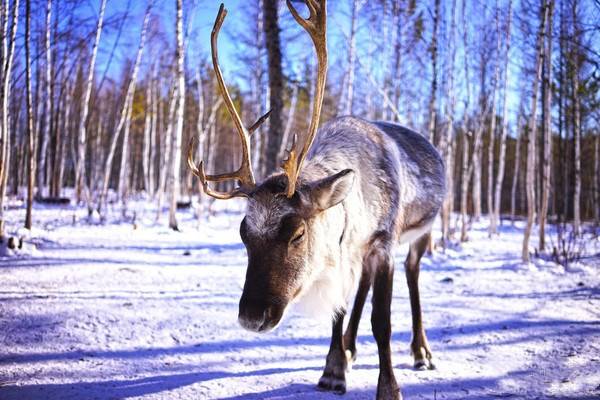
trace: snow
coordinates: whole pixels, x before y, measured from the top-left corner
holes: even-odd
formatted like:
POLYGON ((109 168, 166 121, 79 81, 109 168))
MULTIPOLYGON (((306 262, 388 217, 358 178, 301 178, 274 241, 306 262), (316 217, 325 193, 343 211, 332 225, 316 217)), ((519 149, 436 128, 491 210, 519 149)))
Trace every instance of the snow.
MULTIPOLYGON (((315 390, 329 346, 330 324, 290 312, 277 330, 265 335, 246 332, 237 324, 237 308, 245 277, 246 255, 237 231, 244 203, 218 202, 216 216, 198 223, 191 210, 180 212, 181 233, 166 229, 165 215, 155 222, 156 211, 140 201, 130 203, 130 214, 135 211, 135 221, 122 221, 117 207, 106 225, 86 222, 86 210, 73 207, 35 207, 33 231, 18 230, 25 216, 22 208, 9 210, 8 230, 26 237, 25 249, 0 259, 0 399, 340 399, 335 395, 315 390)), ((397 248, 392 335, 394 371, 405 399, 576 399, 600 398, 600 280, 598 256, 586 258, 567 270, 549 260, 523 265, 520 260, 523 225, 504 222, 499 236, 488 239, 485 219, 470 230, 470 241, 424 257, 422 262, 421 291, 425 323, 437 370, 413 371, 409 349, 411 316, 402 263, 408 249, 404 245, 397 248)), ((358 359, 347 377, 346 399, 374 398, 378 374, 377 348, 370 332, 370 308, 367 304, 359 330, 358 359)), ((588 254, 599 254, 600 242, 589 242, 588 254)))

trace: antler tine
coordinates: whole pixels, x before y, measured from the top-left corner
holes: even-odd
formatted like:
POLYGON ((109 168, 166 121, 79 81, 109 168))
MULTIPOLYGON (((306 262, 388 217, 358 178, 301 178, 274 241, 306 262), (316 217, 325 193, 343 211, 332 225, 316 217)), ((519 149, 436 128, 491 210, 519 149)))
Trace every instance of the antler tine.
POLYGON ((272 109, 271 109, 257 120, 248 130, 249 134, 251 134, 259 128, 266 120, 271 115, 272 111, 272 109))
POLYGON ((304 29, 308 31, 309 29, 313 28, 312 24, 310 20, 316 13, 317 11, 313 4, 306 2, 305 3, 309 9, 310 16, 308 20, 301 17, 296 9, 292 4, 290 0, 286 0, 286 4, 292 15, 299 25, 301 25, 304 29))
POLYGON ((295 20, 307 31, 313 42, 317 56, 318 68, 314 103, 307 137, 301 152, 297 154, 295 142, 288 151, 288 156, 283 162, 282 167, 288 178, 288 184, 286 193, 287 197, 292 197, 294 192, 299 173, 305 158, 314 140, 318 128, 324 94, 328 66, 327 62, 326 21, 326 0, 304 0, 310 12, 309 18, 305 19, 300 16, 290 0, 286 0, 286 3, 295 20))
MULTIPOLYGON (((226 86, 219 66, 217 45, 218 35, 221 27, 227 14, 227 10, 224 8, 224 4, 221 4, 211 35, 211 47, 213 67, 217 80, 218 85, 224 100, 225 105, 233 121, 240 138, 242 150, 242 164, 237 172, 232 174, 232 178, 234 177, 240 181, 241 185, 251 187, 255 185, 255 181, 251 167, 250 156, 250 146, 249 133, 244 126, 240 117, 234 105, 228 90, 226 86)), ((207 176, 210 181, 211 176, 207 176)))
MULTIPOLYGON (((250 133, 245 127, 234 105, 228 90, 226 86, 219 66, 217 45, 218 35, 221 27, 227 14, 224 4, 221 4, 211 34, 211 48, 213 67, 217 80, 218 85, 226 107, 233 120, 236 129, 240 138, 242 150, 242 160, 240 168, 234 172, 212 175, 207 175, 204 171, 204 165, 202 161, 196 166, 193 160, 193 143, 190 143, 188 151, 188 164, 194 175, 199 178, 207 195, 219 199, 227 199, 242 196, 247 197, 251 191, 255 186, 255 180, 253 175, 250 157, 250 133), (220 182, 228 180, 238 180, 241 185, 229 192, 221 192, 214 190, 209 187, 208 182, 220 182)), ((253 125, 252 129, 256 129, 267 118, 269 113, 262 117, 253 125)))
POLYGON ((193 151, 195 138, 192 137, 188 146, 187 163, 193 174, 198 177, 206 194, 217 199, 229 199, 235 197, 248 197, 248 192, 244 187, 239 187, 230 192, 221 192, 211 189, 208 185, 208 181, 223 181, 233 179, 238 179, 238 175, 239 171, 216 175, 206 175, 204 171, 204 164, 202 160, 197 166, 193 160, 193 151))

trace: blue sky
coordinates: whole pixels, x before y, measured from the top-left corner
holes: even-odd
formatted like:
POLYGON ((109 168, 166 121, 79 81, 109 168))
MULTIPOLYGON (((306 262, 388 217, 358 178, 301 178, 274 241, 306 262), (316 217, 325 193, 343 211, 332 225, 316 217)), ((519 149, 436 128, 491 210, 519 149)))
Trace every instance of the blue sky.
MULTIPOLYGON (((225 5, 229 12, 219 39, 219 51, 222 69, 227 82, 236 83, 244 89, 246 85, 242 77, 249 67, 241 64, 237 56, 238 48, 237 35, 255 21, 249 21, 241 9, 243 5, 254 4, 256 0, 225 0, 225 5)), ((194 69, 200 58, 208 59, 210 52, 210 32, 221 1, 216 0, 184 0, 190 33, 186 54, 186 61, 188 68, 194 69)), ((147 2, 138 0, 108 0, 106 15, 107 19, 122 13, 130 6, 130 17, 124 28, 117 51, 110 67, 109 76, 118 78, 122 71, 123 60, 134 58, 138 44, 143 15, 147 2)), ((292 21, 289 12, 282 0, 282 43, 285 52, 284 65, 287 74, 300 73, 307 56, 312 57, 313 48, 306 33, 292 21)), ((349 31, 349 0, 330 0, 328 19, 329 61, 331 67, 345 63, 346 51, 345 39, 340 30, 349 31)), ((525 60, 519 48, 524 38, 519 36, 517 21, 513 20, 508 104, 509 108, 509 119, 514 123, 523 86, 527 89, 529 84, 520 79, 520 69, 525 60)), ((472 41, 480 40, 480 30, 487 19, 480 16, 483 11, 490 17, 494 7, 492 2, 468 2, 468 22, 472 41)), ((171 44, 170 49, 174 49, 175 0, 155 0, 154 14, 158 16, 171 44)), ((97 73, 102 74, 106 67, 108 57, 116 38, 116 28, 104 31, 98 56, 97 73)), ((465 90, 461 31, 457 32, 458 47, 456 65, 456 91, 460 100, 465 90)), ((371 43, 379 44, 383 38, 370 36, 367 30, 358 31, 359 57, 371 43)), ((416 85, 428 85, 430 80, 429 61, 425 61, 421 70, 412 73, 407 79, 420 80, 416 85)), ((425 37, 429 40, 431 25, 429 3, 417 2, 425 17, 425 37)), ((80 12, 93 18, 97 16, 100 0, 90 0, 80 12)), ((471 106, 476 102, 478 79, 471 70, 471 106)), ((381 70, 381 57, 376 54, 371 73, 376 76, 381 70)), ((331 68, 338 76, 330 74, 330 80, 340 79, 339 74, 343 68, 331 68)), ((521 10, 520 2, 516 0, 513 4, 515 18, 521 10)), ((458 100, 456 115, 462 115, 463 102, 458 100)), ((367 77, 359 68, 357 78, 364 81, 367 77)), ((442 2, 446 17, 450 7, 447 2, 442 2)), ((444 90, 444 77, 440 76, 440 90, 444 90)), ((458 25, 461 24, 460 10, 457 10, 458 25)), ((174 55, 170 52, 160 57, 169 58, 174 55)), ((443 53, 440 62, 446 62, 443 53)), ((592 8, 597 14, 598 8, 592 8)), ((501 6, 507 1, 500 1, 501 6)), ((364 19, 358 24, 365 24, 364 19)))
MULTIPOLYGON (((221 1, 194 0, 187 2, 186 19, 193 18, 188 22, 189 32, 186 54, 188 67, 193 67, 200 57, 208 58, 210 51, 210 33, 221 1)), ((147 1, 131 0, 108 0, 105 17, 109 20, 112 16, 123 14, 129 6, 129 21, 123 28, 119 44, 110 66, 109 75, 115 77, 122 72, 122 64, 125 59, 133 59, 138 45, 141 25, 147 1)), ((248 21, 240 7, 244 0, 226 0, 224 3, 228 13, 219 38, 219 53, 221 66, 226 77, 230 74, 232 79, 239 75, 236 70, 243 68, 237 57, 236 33, 254 21, 248 21)), ((301 65, 300 60, 304 60, 308 51, 312 52, 312 47, 306 34, 298 26, 288 25, 282 33, 282 42, 296 69, 301 65), (301 33, 295 42, 286 41, 286 36, 301 33), (297 59, 298 63, 291 58, 297 59)), ((335 5, 330 4, 329 43, 330 59, 334 61, 345 56, 344 46, 340 46, 340 26, 349 31, 347 19, 335 17, 338 12, 347 15, 346 2, 339 2, 335 5)), ((169 36, 169 40, 174 41, 175 0, 155 0, 154 14, 159 15, 162 26, 169 36)), ((102 73, 108 61, 110 53, 117 38, 117 30, 113 28, 103 33, 98 56, 97 67, 98 73, 102 73)), ((97 17, 100 0, 89 1, 86 9, 81 13, 97 17)), ((282 1, 282 19, 290 18, 288 10, 282 1)), ((237 83, 244 85, 243 81, 237 83)))

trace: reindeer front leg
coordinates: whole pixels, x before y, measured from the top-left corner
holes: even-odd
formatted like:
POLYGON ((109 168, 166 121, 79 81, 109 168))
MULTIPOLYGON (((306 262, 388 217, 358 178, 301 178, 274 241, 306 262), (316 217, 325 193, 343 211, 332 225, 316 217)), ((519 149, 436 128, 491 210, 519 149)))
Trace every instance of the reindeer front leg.
POLYGON ((322 390, 332 391, 337 394, 344 394, 346 390, 345 374, 347 363, 343 340, 343 323, 345 314, 345 310, 337 314, 334 318, 333 322, 331 343, 323 374, 318 383, 318 388, 322 390))
POLYGON ((350 369, 352 363, 355 361, 357 353, 356 348, 356 338, 360 320, 363 309, 371 284, 370 270, 367 266, 363 266, 362 272, 359 285, 352 310, 349 322, 344 335, 344 345, 346 357, 348 365, 348 369, 350 369))
POLYGON ((402 399, 399 388, 394 375, 391 359, 391 330, 390 313, 393 285, 393 278, 394 268, 391 253, 388 249, 373 249, 370 256, 371 262, 375 272, 374 274, 372 303, 373 303, 371 320, 373 333, 378 347, 379 361, 379 377, 377 389, 377 400, 398 400, 402 399))

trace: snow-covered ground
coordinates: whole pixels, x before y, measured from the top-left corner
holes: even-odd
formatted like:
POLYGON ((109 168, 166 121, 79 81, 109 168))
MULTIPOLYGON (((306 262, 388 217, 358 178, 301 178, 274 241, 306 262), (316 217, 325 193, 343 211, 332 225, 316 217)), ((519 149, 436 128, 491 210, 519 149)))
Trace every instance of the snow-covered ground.
MULTIPOLYGON (((136 211, 136 223, 113 221, 104 226, 84 222, 85 210, 56 207, 35 208, 32 239, 37 249, 26 248, 21 255, 0 259, 0 399, 254 399, 337 399, 341 398, 315 389, 325 362, 329 342, 330 324, 291 313, 276 331, 262 336, 245 331, 237 324, 237 308, 245 274, 245 251, 237 232, 241 212, 223 211, 199 225, 190 211, 180 213, 182 232, 169 231, 164 221, 154 223, 155 212, 133 202, 131 209, 136 211)), ((405 399, 600 399, 600 259, 588 258, 568 272, 551 262, 522 265, 519 260, 523 227, 504 225, 498 238, 488 239, 485 220, 471 230, 470 241, 423 259, 421 285, 425 322, 437 369, 433 371, 413 371, 408 346, 410 339, 410 309, 402 265, 407 248, 397 248, 393 319, 393 343, 395 372, 405 399)), ((374 398, 378 372, 377 349, 370 331, 370 309, 367 305, 360 325, 357 362, 347 376, 348 390, 344 399, 374 398)), ((9 230, 15 231, 23 220, 23 210, 9 210, 9 230)), ((599 253, 600 242, 588 242, 588 254, 599 253)))

